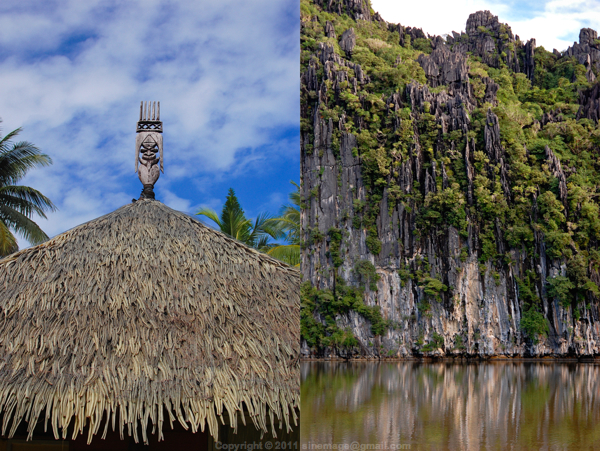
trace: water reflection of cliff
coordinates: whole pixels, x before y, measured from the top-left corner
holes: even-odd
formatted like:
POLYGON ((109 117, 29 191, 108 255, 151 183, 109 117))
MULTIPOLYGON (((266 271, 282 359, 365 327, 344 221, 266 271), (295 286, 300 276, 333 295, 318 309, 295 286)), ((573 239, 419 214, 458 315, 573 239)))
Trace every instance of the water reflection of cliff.
POLYGON ((441 450, 568 449, 579 450, 600 448, 600 367, 594 364, 524 363, 496 363, 458 364, 403 362, 393 363, 351 363, 307 362, 302 364, 302 416, 301 437, 303 443, 347 443, 354 442, 393 445, 410 444, 412 450, 431 449, 441 450))

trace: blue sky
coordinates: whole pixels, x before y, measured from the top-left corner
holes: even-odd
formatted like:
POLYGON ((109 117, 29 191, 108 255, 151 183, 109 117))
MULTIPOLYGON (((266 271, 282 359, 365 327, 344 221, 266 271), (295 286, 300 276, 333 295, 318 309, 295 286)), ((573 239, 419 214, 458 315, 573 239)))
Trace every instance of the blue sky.
MULTIPOLYGON (((220 210, 229 187, 233 187, 249 217, 265 211, 275 214, 293 188, 289 180, 299 181, 299 0, 223 0, 219 1, 117 0, 5 0, 0 3, 0 115, 3 134, 22 125, 21 139, 35 143, 55 161, 52 167, 32 171, 23 182, 40 190, 53 200, 60 210, 37 222, 52 236, 120 207, 138 197, 142 187, 134 171, 134 132, 141 100, 159 100, 164 124, 165 172, 156 184, 157 199, 178 210, 193 214, 202 206, 220 210)), ((600 29, 600 2, 561 0, 546 2, 491 1, 487 0, 409 2, 394 0, 372 0, 373 6, 387 21, 420 27, 432 35, 464 30, 468 13, 488 8, 525 40, 536 36, 538 45, 563 50, 578 38, 579 29, 584 26, 600 29)))
POLYGON ((2 135, 22 125, 21 139, 34 143, 54 160, 52 167, 32 170, 22 183, 37 188, 53 200, 60 210, 37 222, 51 236, 111 211, 139 197, 142 186, 134 172, 135 130, 141 100, 160 100, 163 124, 165 172, 155 185, 157 199, 178 210, 193 214, 202 206, 220 210, 230 186, 234 188, 248 216, 254 217, 265 210, 275 215, 293 188, 289 180, 299 182, 299 0, 222 0, 218 2, 201 1, 59 0, 49 2, 6 0, 0 3, 0 111, 2 135))
POLYGON ((543 46, 550 51, 554 48, 560 51, 566 50, 574 41, 578 41, 580 28, 590 28, 600 31, 600 0, 554 0, 550 1, 488 0, 429 0, 418 2, 391 0, 371 0, 373 9, 379 12, 386 21, 419 28, 432 35, 441 35, 464 31, 469 14, 481 10, 490 10, 502 22, 510 25, 514 33, 524 40, 535 38, 537 46, 543 46))

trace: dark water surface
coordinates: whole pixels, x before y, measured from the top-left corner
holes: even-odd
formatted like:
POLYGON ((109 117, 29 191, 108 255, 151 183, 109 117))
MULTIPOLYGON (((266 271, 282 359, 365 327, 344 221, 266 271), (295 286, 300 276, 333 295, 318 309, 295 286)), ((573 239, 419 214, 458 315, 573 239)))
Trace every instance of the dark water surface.
POLYGON ((301 441, 303 449, 316 450, 327 444, 354 444, 352 449, 390 449, 431 450, 578 450, 600 449, 600 366, 593 363, 498 362, 469 364, 405 362, 379 363, 303 362, 301 394, 301 441))

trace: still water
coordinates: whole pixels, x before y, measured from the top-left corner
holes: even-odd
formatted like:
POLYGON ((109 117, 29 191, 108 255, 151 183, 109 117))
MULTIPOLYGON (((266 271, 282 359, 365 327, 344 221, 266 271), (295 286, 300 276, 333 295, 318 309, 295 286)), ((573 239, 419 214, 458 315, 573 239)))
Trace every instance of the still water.
POLYGON ((539 362, 509 363, 477 363, 469 364, 404 362, 380 363, 303 362, 301 393, 301 441, 304 449, 318 450, 320 445, 354 443, 354 449, 385 449, 436 450, 600 450, 600 366, 592 363, 543 363, 539 362))

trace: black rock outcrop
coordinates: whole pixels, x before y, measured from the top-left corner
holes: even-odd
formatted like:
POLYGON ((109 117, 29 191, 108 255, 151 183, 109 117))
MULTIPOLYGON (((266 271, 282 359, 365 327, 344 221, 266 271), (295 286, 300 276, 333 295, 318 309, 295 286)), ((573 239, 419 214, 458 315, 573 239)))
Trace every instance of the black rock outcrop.
POLYGON ((566 210, 568 208, 567 199, 568 201, 567 180, 565 174, 562 169, 560 161, 549 147, 545 145, 545 155, 548 161, 549 169, 553 175, 558 181, 558 196, 560 200, 563 204, 566 210))
POLYGON ((339 15, 346 14, 355 20, 364 20, 368 21, 372 20, 371 13, 371 9, 368 0, 315 0, 315 3, 321 7, 326 11, 339 14, 339 15))
POLYGON ((479 11, 470 15, 467 21, 466 32, 460 34, 453 31, 452 36, 448 36, 447 40, 452 49, 464 53, 470 52, 482 58, 483 62, 491 67, 499 68, 501 60, 515 72, 523 72, 533 81, 535 63, 534 59, 535 39, 531 39, 524 45, 517 36, 513 35, 510 25, 500 23, 497 16, 493 15, 490 11, 479 11))
POLYGON ((451 52, 447 46, 439 44, 431 54, 432 55, 420 54, 418 61, 423 68, 427 77, 429 84, 434 87, 456 83, 463 84, 468 82, 468 71, 464 55, 457 53, 451 52))
POLYGON ((577 118, 585 118, 593 120, 597 123, 600 119, 600 83, 597 83, 589 89, 581 91, 579 100, 580 108, 577 114, 577 118))
POLYGON ((568 48, 564 55, 569 56, 573 56, 577 58, 580 64, 586 64, 587 61, 597 69, 600 69, 600 43, 598 43, 597 34, 595 30, 588 28, 580 29, 579 39, 579 43, 574 42, 572 46, 568 48))
POLYGON ((529 80, 533 81, 534 77, 535 68, 534 51, 536 42, 535 39, 531 39, 526 43, 525 47, 524 62, 523 66, 524 72, 529 79, 529 80))
POLYGON ((325 31, 325 36, 329 37, 330 38, 336 39, 336 35, 335 30, 333 25, 330 21, 326 21, 325 26, 324 33, 325 31))
POLYGON ((343 33, 339 42, 341 49, 345 52, 347 57, 350 58, 353 50, 356 44, 356 35, 353 28, 350 28, 343 33))

